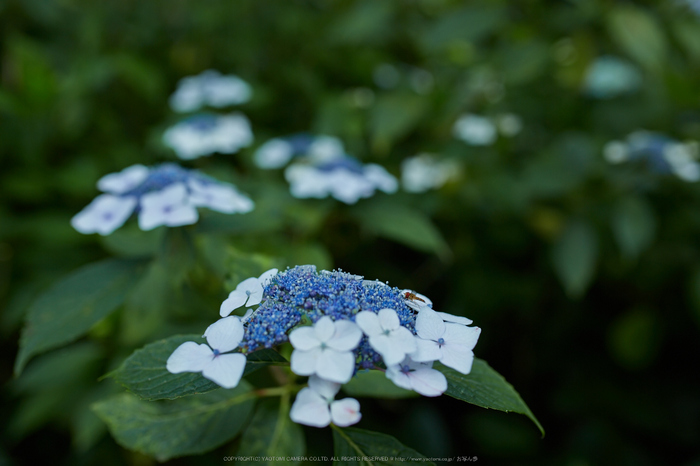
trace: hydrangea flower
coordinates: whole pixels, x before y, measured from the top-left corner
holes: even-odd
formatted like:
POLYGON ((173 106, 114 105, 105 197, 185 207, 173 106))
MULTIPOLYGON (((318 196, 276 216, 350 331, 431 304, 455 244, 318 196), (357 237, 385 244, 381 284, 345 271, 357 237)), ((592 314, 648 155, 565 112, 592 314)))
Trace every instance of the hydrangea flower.
POLYGON ((625 60, 612 56, 601 56, 592 62, 586 72, 583 85, 583 92, 591 97, 599 99, 609 99, 635 91, 641 86, 642 80, 641 74, 635 66, 625 60))
POLYGON ((436 156, 428 154, 419 154, 419 155, 405 159, 401 162, 401 183, 405 191, 416 193, 425 192, 432 189, 437 189, 443 186, 451 179, 456 178, 459 174, 459 166, 454 161, 448 160, 439 160, 436 156))
POLYGON ((301 327, 294 330, 289 337, 290 342, 294 348, 291 358, 291 370, 298 375, 316 375, 326 380, 339 383, 346 383, 351 379, 355 369, 355 357, 352 352, 358 345, 362 337, 362 332, 356 324, 348 320, 333 321, 329 316, 323 316, 311 327, 301 327))
POLYGON ((346 156, 325 162, 306 164, 293 164, 288 166, 285 171, 285 176, 290 185, 290 190, 293 196, 299 198, 323 198, 329 195, 347 204, 355 204, 359 199, 370 197, 378 190, 388 193, 395 193, 399 185, 396 178, 390 174, 382 167, 376 164, 363 164, 351 157, 346 156))
POLYGON ((481 329, 477 327, 470 327, 452 322, 446 322, 433 310, 426 306, 420 310, 416 318, 415 328, 418 338, 416 339, 417 351, 411 354, 411 358, 417 362, 430 362, 438 360, 445 365, 465 374, 470 372, 474 358, 473 349, 477 342, 481 329))
POLYGON ((346 398, 342 400, 334 401, 334 397, 339 391, 341 384, 324 380, 316 376, 310 376, 307 387, 302 389, 297 396, 290 412, 290 417, 294 422, 315 427, 325 427, 332 423, 341 427, 346 427, 357 423, 361 418, 359 402, 353 398, 346 398))
POLYGON ((241 114, 216 115, 210 114, 198 114, 179 122, 165 131, 163 135, 163 142, 175 151, 178 157, 185 160, 193 159, 215 153, 232 154, 244 147, 251 145, 253 141, 253 135, 247 118, 241 114))
POLYGON ((444 374, 432 368, 432 362, 417 362, 408 357, 398 364, 388 367, 386 373, 387 377, 400 387, 408 390, 412 390, 424 396, 433 397, 441 395, 447 388, 447 381, 444 374))
POLYGON ((618 164, 629 161, 643 161, 652 171, 663 174, 673 174, 685 181, 692 182, 700 180, 700 165, 698 161, 699 144, 695 141, 683 143, 658 133, 640 130, 630 134, 625 141, 610 141, 603 147, 603 156, 609 163, 618 164))
POLYGON ((454 136, 471 145, 478 146, 485 146, 493 144, 497 137, 497 128, 488 118, 472 114, 467 114, 460 117, 455 123, 453 128, 454 136))
POLYGON ((220 182, 197 171, 185 169, 175 164, 164 164, 149 168, 139 164, 129 167, 118 173, 106 175, 98 181, 97 187, 108 193, 99 196, 90 204, 72 218, 71 225, 82 234, 98 233, 107 236, 119 227, 136 211, 140 228, 148 231, 160 225, 177 226, 192 224, 198 220, 197 207, 204 207, 224 213, 243 213, 251 211, 255 205, 248 197, 242 194, 232 185, 220 182))
POLYGON ((244 103, 250 100, 252 93, 252 89, 245 81, 234 75, 223 75, 214 70, 206 70, 199 75, 183 78, 178 84, 177 89, 170 98, 170 104, 172 109, 177 112, 190 112, 198 110, 203 106, 222 107, 244 103))
POLYGON ((183 343, 171 354, 166 363, 167 370, 172 373, 191 372, 201 372, 204 377, 225 388, 232 388, 238 385, 246 364, 246 357, 239 353, 228 353, 237 347, 241 341, 244 333, 243 325, 239 318, 233 316, 219 320, 208 327, 203 336, 207 341, 209 346, 191 341, 183 343))
POLYGON ((298 134, 287 137, 271 139, 259 147, 254 155, 254 161, 258 167, 265 169, 274 169, 283 167, 293 158, 301 156, 307 157, 311 160, 318 162, 322 162, 344 157, 345 153, 343 145, 339 139, 329 136, 313 136, 306 134, 298 134))
POLYGON ((220 315, 223 317, 227 316, 234 310, 244 305, 248 307, 260 304, 263 296, 264 287, 279 270, 274 268, 265 272, 258 277, 252 277, 245 280, 237 285, 236 289, 231 292, 226 300, 222 302, 220 309, 220 315))
MULTIPOLYGON (((473 350, 481 329, 465 326, 471 323, 469 319, 435 311, 427 297, 409 290, 401 290, 378 281, 340 271, 319 271, 313 266, 299 266, 279 272, 274 269, 243 281, 229 297, 238 305, 258 306, 241 319, 232 316, 225 319, 236 319, 243 327, 243 336, 234 340, 244 355, 262 348, 272 348, 289 341, 294 348, 291 358, 291 371, 298 375, 311 377, 308 389, 302 390, 297 398, 292 416, 294 421, 323 427, 332 421, 338 425, 348 425, 359 420, 359 404, 353 400, 332 401, 340 384, 348 382, 359 369, 380 369, 398 385, 427 396, 438 396, 447 389, 445 376, 432 368, 432 362, 436 360, 463 373, 469 372, 473 359, 473 350)), ((226 313, 234 306, 226 304, 226 313)))

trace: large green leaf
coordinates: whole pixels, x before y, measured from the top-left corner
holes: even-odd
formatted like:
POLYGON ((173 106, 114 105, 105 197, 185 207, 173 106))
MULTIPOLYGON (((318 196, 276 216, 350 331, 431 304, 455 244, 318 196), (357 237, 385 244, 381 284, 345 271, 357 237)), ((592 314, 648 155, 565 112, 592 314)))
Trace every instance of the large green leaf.
POLYGON ((514 388, 499 374, 484 361, 479 359, 475 359, 471 372, 465 375, 458 372, 441 364, 436 364, 434 368, 440 370, 448 380, 448 388, 445 394, 478 406, 489 409, 494 409, 506 412, 513 412, 525 415, 533 421, 544 437, 544 430, 542 426, 514 388))
POLYGON ((419 396, 416 392, 398 387, 381 371, 371 370, 373 371, 358 372, 350 381, 342 386, 342 390, 349 395, 355 397, 368 397, 393 399, 414 397, 419 396))
POLYGON ((213 449, 230 440, 237 435, 245 424, 254 406, 254 396, 248 383, 243 380, 236 388, 229 390, 222 389, 199 396, 170 401, 150 402, 140 400, 129 394, 122 394, 94 404, 92 408, 107 425, 116 442, 128 449, 135 450, 163 461, 176 457, 203 453, 213 449))
POLYGON ((400 94, 392 94, 380 97, 372 108, 369 121, 369 126, 371 130, 373 147, 379 152, 387 152, 394 141, 405 135, 413 129, 420 119, 426 112, 428 108, 428 101, 424 98, 414 94, 402 93, 400 94))
POLYGON ((639 197, 627 197, 619 200, 614 208, 611 220, 612 229, 619 246, 625 256, 632 258, 636 257, 648 247, 653 241, 656 230, 656 221, 654 213, 652 209, 644 199, 639 197))
MULTIPOLYGON (((185 396, 205 393, 220 388, 217 384, 205 378, 199 373, 186 372, 177 374, 173 374, 167 371, 166 366, 167 359, 180 344, 189 341, 204 343, 200 335, 178 335, 154 342, 135 352, 125 360, 119 368, 108 374, 130 391, 145 400, 151 400, 173 399, 185 396)), ((246 355, 247 359, 244 375, 271 364, 284 364, 288 362, 273 349, 263 349, 246 355)))
POLYGON ((649 68, 661 72, 666 56, 668 46, 666 36, 654 15, 644 9, 626 5, 621 5, 610 12, 608 19, 609 30, 612 37, 630 56, 649 68))
POLYGON ((570 297, 577 298, 581 296, 587 288, 593 278, 598 254, 598 247, 596 234, 589 224, 581 221, 573 221, 566 227, 558 240, 554 245, 552 252, 552 259, 554 268, 567 293, 570 297))
POLYGON ((368 466, 379 465, 393 465, 417 463, 427 465, 436 464, 428 460, 422 455, 414 450, 405 446, 393 437, 388 435, 366 430, 354 428, 340 428, 333 426, 334 450, 334 466, 355 465, 364 465, 368 466))
POLYGON ((242 437, 239 450, 236 456, 249 457, 260 457, 255 461, 238 461, 238 465, 291 465, 298 464, 300 461, 286 461, 287 457, 299 457, 305 454, 305 444, 303 431, 300 425, 292 422, 289 416, 289 399, 284 396, 281 403, 276 403, 271 400, 266 400, 259 405, 251 422, 242 437))
POLYGON ((450 254, 449 248, 441 233, 428 216, 421 212, 402 205, 391 202, 378 202, 370 204, 364 204, 355 210, 355 214, 359 219, 364 228, 375 233, 380 236, 396 241, 417 250, 437 254, 444 258, 450 254))
POLYGON ((70 342, 85 334, 97 323, 108 315, 123 303, 128 292, 141 276, 144 263, 140 261, 111 259, 85 266, 70 274, 36 299, 29 310, 20 341, 20 349, 15 364, 15 374, 19 374, 31 357, 70 342))

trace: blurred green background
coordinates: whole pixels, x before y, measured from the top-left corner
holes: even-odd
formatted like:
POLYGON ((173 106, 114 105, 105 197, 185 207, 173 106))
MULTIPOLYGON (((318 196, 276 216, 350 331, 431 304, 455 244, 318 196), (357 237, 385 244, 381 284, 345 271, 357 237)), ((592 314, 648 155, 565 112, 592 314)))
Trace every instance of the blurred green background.
MULTIPOLYGON (((428 295, 439 310, 469 316, 483 331, 475 352, 512 383, 547 430, 544 440, 525 417, 480 409, 449 398, 390 401, 362 400, 365 426, 391 434, 427 456, 478 456, 481 464, 614 465, 700 464, 700 377, 697 370, 700 342, 700 185, 660 171, 642 160, 613 166, 603 158, 603 145, 642 128, 682 141, 700 140, 700 18, 683 2, 406 0, 402 1, 78 1, 0 0, 0 291, 2 351, 1 465, 154 464, 156 460, 119 448, 87 406, 117 387, 96 380, 135 348, 181 329, 189 308, 208 313, 196 322, 212 322, 224 293, 223 279, 235 282, 237 265, 263 254, 288 265, 310 262, 378 279, 428 295), (155 306, 181 309, 138 332, 142 317, 126 307, 93 329, 87 338, 32 360, 19 379, 11 376, 23 317, 34 296, 80 265, 123 252, 138 234, 133 221, 109 239, 82 235, 70 228, 69 219, 96 196, 96 179, 136 163, 152 164, 176 158, 159 140, 163 130, 177 119, 166 104, 179 79, 209 69, 236 74, 254 86, 254 98, 239 109, 250 118, 257 145, 272 137, 307 131, 338 136, 361 161, 379 163, 398 176, 402 159, 426 151, 459 164, 458 177, 439 190, 418 194, 379 195, 350 207, 331 200, 292 200, 280 171, 262 172, 251 163, 254 147, 235 155, 218 155, 188 163, 236 184, 259 204, 256 212, 222 225, 212 220, 213 241, 202 249, 226 246, 227 255, 205 301, 178 296, 155 306), (512 112, 522 120, 522 132, 488 146, 471 146, 453 137, 453 123, 463 112, 489 116, 512 112), (587 87, 591 66, 601 56, 615 56, 634 67, 639 82, 613 95, 599 95, 587 87)), ((235 442, 204 456, 174 460, 172 464, 217 464, 237 450, 235 442)), ((310 452, 329 454, 330 432, 305 428, 310 452)), ((207 281, 195 272, 177 283, 185 287, 207 281)))

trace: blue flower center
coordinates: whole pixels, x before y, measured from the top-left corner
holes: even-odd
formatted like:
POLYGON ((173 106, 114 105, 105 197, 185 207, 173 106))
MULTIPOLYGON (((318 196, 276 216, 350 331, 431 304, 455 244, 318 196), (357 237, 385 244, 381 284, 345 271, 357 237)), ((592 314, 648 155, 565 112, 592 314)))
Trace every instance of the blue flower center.
POLYGON ((443 338, 439 338, 437 341, 438 345, 441 346, 445 344, 445 340, 443 338))
POLYGON ((214 357, 216 357, 220 355, 220 351, 218 349, 214 349, 213 351, 214 357))
POLYGON ((362 175, 364 172, 363 168, 359 161, 351 157, 346 156, 346 157, 335 159, 322 164, 316 167, 319 170, 325 172, 329 172, 341 169, 344 169, 353 173, 357 174, 362 175))

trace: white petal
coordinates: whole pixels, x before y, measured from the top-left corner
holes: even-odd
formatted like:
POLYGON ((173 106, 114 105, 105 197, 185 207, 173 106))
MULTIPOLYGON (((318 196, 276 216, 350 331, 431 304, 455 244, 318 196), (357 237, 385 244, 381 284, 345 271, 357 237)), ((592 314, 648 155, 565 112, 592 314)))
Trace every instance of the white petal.
POLYGON ((383 330, 378 317, 375 313, 368 311, 362 311, 357 314, 356 313, 355 322, 365 334, 369 336, 379 335, 383 333, 383 330))
POLYGON ((246 357, 238 352, 231 354, 221 354, 214 358, 212 362, 204 368, 203 373, 204 377, 212 381, 225 388, 232 388, 238 385, 244 370, 246 363, 246 357))
POLYGON ((143 165, 138 164, 129 167, 118 173, 114 173, 106 175, 99 179, 96 186, 102 191, 115 194, 122 194, 140 185, 148 177, 149 169, 143 165))
POLYGON ((209 326, 203 335, 211 347, 222 353, 225 353, 232 350, 238 346, 242 339, 244 334, 244 327, 239 317, 235 316, 230 316, 219 320, 209 326))
POLYGON ((296 350, 307 351, 320 347, 321 342, 319 340, 313 327, 306 326, 304 327, 298 327, 291 332, 289 338, 291 344, 296 350))
POLYGON ((314 325, 314 329, 317 339, 322 342, 326 342, 330 340, 333 336, 336 330, 336 327, 332 319, 328 316, 322 316, 314 325))
POLYGON ((166 363, 167 370, 172 373, 191 372, 197 372, 201 371, 211 362, 214 357, 212 350, 205 344, 198 344, 192 341, 189 341, 182 344, 170 355, 166 363))
POLYGON ((259 282, 256 282, 255 286, 251 287, 249 291, 249 297, 246 303, 247 307, 258 305, 262 301, 264 290, 262 286, 259 282))
POLYGON ((407 302, 407 304, 412 303, 420 307, 427 306, 432 308, 433 303, 429 298, 421 294, 409 289, 403 289, 400 293, 404 298, 407 302), (413 295, 418 299, 406 299, 405 296, 408 295, 413 295))
POLYGON ((257 166, 261 168, 268 169, 281 168, 292 159, 293 153, 293 147, 288 142, 278 138, 275 138, 268 141, 258 148, 254 155, 254 160, 257 166))
POLYGON ((413 390, 411 382, 409 378, 406 374, 401 371, 402 365, 395 365, 387 368, 386 375, 393 383, 399 387, 409 390, 413 390))
POLYGON ((379 311, 378 315, 380 323, 383 329, 388 330, 392 330, 396 329, 400 326, 400 322, 397 314, 395 310, 386 308, 379 311))
POLYGON ((345 399, 332 402, 330 408, 332 422, 339 427, 346 427, 355 424, 360 421, 362 416, 360 412, 360 404, 355 398, 346 398, 345 399))
POLYGON ((442 357, 438 360, 446 366, 454 369, 463 374, 468 374, 471 370, 474 358, 473 351, 466 346, 447 344, 442 347, 442 357))
POLYGON ((417 349, 417 345, 416 341, 417 339, 409 330, 404 327, 399 327, 392 332, 390 336, 395 345, 403 351, 404 353, 409 354, 415 352, 417 349))
POLYGON ((308 351, 304 351, 296 349, 292 352, 290 364, 291 369, 296 375, 308 376, 316 373, 317 361, 321 354, 321 350, 319 348, 315 348, 308 351))
POLYGON ((364 177, 375 185, 377 189, 387 193, 393 193, 397 191, 398 187, 398 181, 394 176, 388 173, 384 167, 376 164, 368 164, 364 166, 364 177))
POLYGON ((431 368, 421 368, 409 373, 409 377, 413 390, 422 395, 432 397, 441 395, 447 388, 447 381, 444 375, 440 372, 431 368))
POLYGON ((433 340, 437 341, 439 338, 443 337, 445 330, 445 324, 438 314, 430 308, 423 307, 419 312, 416 318, 415 326, 417 335, 422 339, 433 340))
POLYGON ((258 278, 259 281, 262 287, 264 287, 271 282, 273 277, 278 274, 278 270, 277 268, 273 268, 261 274, 258 278))
POLYGON ((315 373, 320 377, 326 380, 339 383, 347 383, 352 377, 355 367, 355 355, 351 352, 339 352, 331 349, 327 349, 320 352, 316 362, 316 368, 315 373))
POLYGON ((329 347, 339 351, 349 351, 355 349, 358 345, 363 335, 362 331, 354 322, 346 320, 335 322, 335 331, 332 338, 326 342, 329 347))
POLYGON ((237 285, 236 290, 246 291, 255 289, 259 285, 259 281, 257 277, 251 277, 244 280, 237 285))
POLYGON ((235 290, 231 292, 226 300, 222 302, 220 309, 220 315, 223 317, 227 316, 234 310, 242 306, 247 301, 248 297, 244 291, 240 290, 235 290))
POLYGON ((439 360, 442 356, 442 351, 438 343, 432 340, 425 340, 418 338, 415 339, 416 347, 416 351, 411 354, 411 359, 418 362, 425 362, 439 360))
POLYGON ((450 323, 446 323, 445 328, 445 332, 443 336, 444 340, 449 344, 457 344, 462 345, 470 349, 474 349, 482 330, 478 327, 468 327, 458 324, 450 323))
POLYGON ((187 189, 183 183, 175 183, 159 191, 145 194, 141 197, 141 210, 139 214, 139 225, 142 230, 148 231, 160 225, 177 226, 196 223, 198 215, 195 207, 187 203, 187 189))
POLYGON ((290 417, 294 422, 315 427, 325 427, 331 423, 331 416, 328 404, 320 395, 310 388, 304 388, 298 394, 290 411, 290 417))
POLYGON ((309 387, 315 391, 324 398, 327 402, 331 402, 340 389, 341 384, 325 380, 315 375, 309 377, 308 383, 309 387))
POLYGON ((469 325, 474 322, 472 320, 462 316, 457 316, 450 314, 442 312, 436 312, 441 317, 443 321, 455 323, 465 325, 469 325))
POLYGON ((98 233, 104 236, 110 234, 117 228, 123 224, 132 213, 137 204, 137 200, 134 196, 120 197, 107 194, 103 194, 94 199, 90 204, 72 218, 71 225, 78 231, 83 234, 98 233))
POLYGON ((382 357, 386 366, 394 365, 400 363, 405 358, 406 352, 396 345, 394 341, 387 335, 381 334, 369 337, 369 342, 373 349, 375 349, 382 357))

